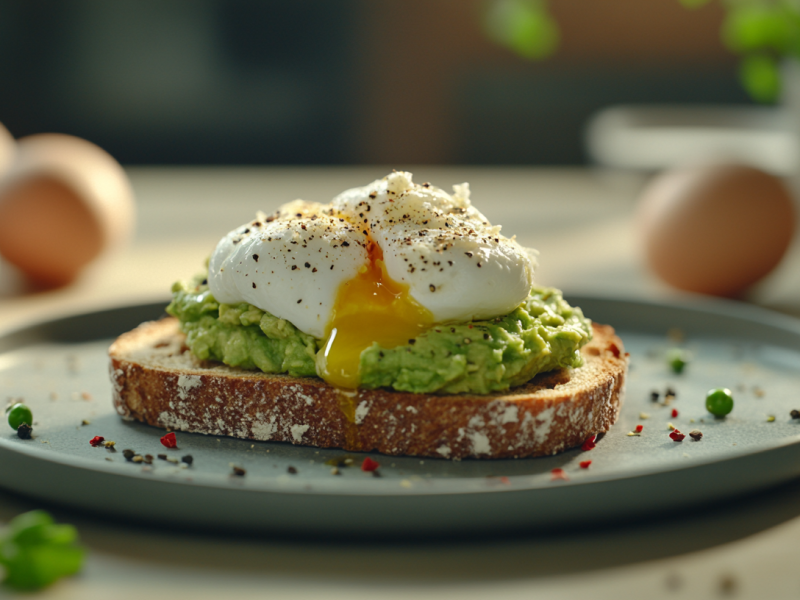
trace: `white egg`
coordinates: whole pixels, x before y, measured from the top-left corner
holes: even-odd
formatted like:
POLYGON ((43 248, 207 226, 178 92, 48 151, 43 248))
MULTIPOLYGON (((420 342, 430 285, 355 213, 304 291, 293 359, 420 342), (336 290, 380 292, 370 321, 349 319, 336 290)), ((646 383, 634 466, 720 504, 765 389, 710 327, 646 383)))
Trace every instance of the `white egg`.
POLYGON ((296 202, 285 206, 274 216, 261 215, 254 221, 228 234, 218 245, 209 264, 209 288, 216 299, 225 303, 247 302, 291 322, 301 331, 322 339, 340 284, 356 276, 358 269, 368 261, 363 234, 347 222, 323 213, 321 204, 296 202))
POLYGON ((411 173, 396 172, 369 185, 345 192, 333 200, 332 206, 366 228, 382 250, 388 274, 394 280, 408 285, 411 296, 432 313, 436 322, 459 321, 488 318, 511 311, 527 297, 533 283, 534 260, 530 252, 512 240, 500 235, 500 226, 494 226, 470 203, 468 183, 456 187, 452 196, 434 186, 413 184, 411 173))
POLYGON ((209 287, 220 302, 233 303, 245 301, 293 323, 300 330, 323 339, 342 283, 352 280, 370 261, 369 242, 378 245, 390 279, 408 286, 410 296, 431 313, 435 322, 460 321, 488 318, 509 312, 526 299, 532 286, 535 263, 532 252, 506 237, 470 204, 468 185, 455 186, 453 196, 428 184, 414 185, 410 173, 396 172, 366 186, 342 192, 329 206, 299 201, 283 206, 275 216, 262 216, 228 234, 218 245, 209 264, 209 287))

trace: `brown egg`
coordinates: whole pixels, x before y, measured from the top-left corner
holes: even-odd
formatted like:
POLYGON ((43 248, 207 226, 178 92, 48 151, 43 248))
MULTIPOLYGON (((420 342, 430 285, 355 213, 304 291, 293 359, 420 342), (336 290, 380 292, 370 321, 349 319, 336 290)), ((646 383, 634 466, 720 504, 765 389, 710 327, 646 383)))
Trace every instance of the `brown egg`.
POLYGON ((12 162, 0 180, 0 254, 23 272, 37 285, 47 287, 61 286, 72 281, 84 267, 106 250, 125 242, 130 237, 134 221, 134 201, 129 181, 121 166, 108 154, 94 144, 71 136, 56 134, 42 134, 20 139, 12 162))
POLYGON ((15 142, 13 138, 6 128, 0 123, 0 177, 5 172, 12 161, 15 151, 15 142))
POLYGON ((752 167, 740 165, 704 165, 671 170, 656 177, 643 191, 640 201, 638 221, 647 263, 660 278, 679 289, 722 296, 736 296, 769 273, 780 261, 791 241, 795 226, 795 214, 791 194, 780 179, 752 167))

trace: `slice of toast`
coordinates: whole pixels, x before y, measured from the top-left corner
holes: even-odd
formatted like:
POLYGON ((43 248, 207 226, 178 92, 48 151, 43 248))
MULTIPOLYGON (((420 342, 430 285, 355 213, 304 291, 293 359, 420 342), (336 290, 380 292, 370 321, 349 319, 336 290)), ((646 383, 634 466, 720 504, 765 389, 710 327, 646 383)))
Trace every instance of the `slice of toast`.
POLYGON ((196 359, 189 350, 174 318, 145 323, 118 338, 109 349, 114 403, 119 415, 166 429, 350 450, 458 459, 467 457, 502 458, 548 455, 582 444, 591 435, 607 431, 619 416, 629 359, 612 327, 593 323, 594 339, 582 349, 585 366, 542 373, 526 384, 502 393, 445 395, 404 393, 382 389, 342 392, 315 377, 300 378, 239 369, 196 359))

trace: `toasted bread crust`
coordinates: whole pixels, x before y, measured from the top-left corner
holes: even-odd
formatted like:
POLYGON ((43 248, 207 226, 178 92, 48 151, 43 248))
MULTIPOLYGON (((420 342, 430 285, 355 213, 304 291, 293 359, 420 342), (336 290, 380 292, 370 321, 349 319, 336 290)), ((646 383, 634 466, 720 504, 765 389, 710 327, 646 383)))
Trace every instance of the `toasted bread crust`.
POLYGON ((540 374, 528 383, 507 392, 484 395, 452 395, 414 394, 378 389, 343 393, 315 377, 301 378, 243 370, 199 360, 188 351, 176 319, 168 318, 144 324, 118 338, 109 349, 114 404, 119 415, 167 429, 358 451, 375 451, 392 455, 413 455, 457 459, 470 457, 491 458, 529 457, 552 454, 579 445, 591 435, 607 431, 617 418, 624 392, 628 360, 621 341, 610 326, 593 324, 594 339, 582 349, 586 364, 577 370, 566 369, 540 374))

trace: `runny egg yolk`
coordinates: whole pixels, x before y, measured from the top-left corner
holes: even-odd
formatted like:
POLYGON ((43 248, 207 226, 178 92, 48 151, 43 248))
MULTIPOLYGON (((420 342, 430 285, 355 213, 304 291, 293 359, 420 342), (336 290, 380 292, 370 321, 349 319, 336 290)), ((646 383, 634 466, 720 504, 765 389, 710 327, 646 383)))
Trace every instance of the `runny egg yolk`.
POLYGON ((384 264, 382 251, 377 244, 371 241, 368 245, 369 263, 361 267, 357 276, 343 283, 339 289, 330 320, 326 329, 326 341, 317 358, 317 371, 321 378, 337 388, 357 388, 360 382, 360 354, 374 343, 387 349, 406 344, 433 325, 433 317, 430 311, 414 300, 408 292, 408 286, 394 281, 389 277, 384 264))

